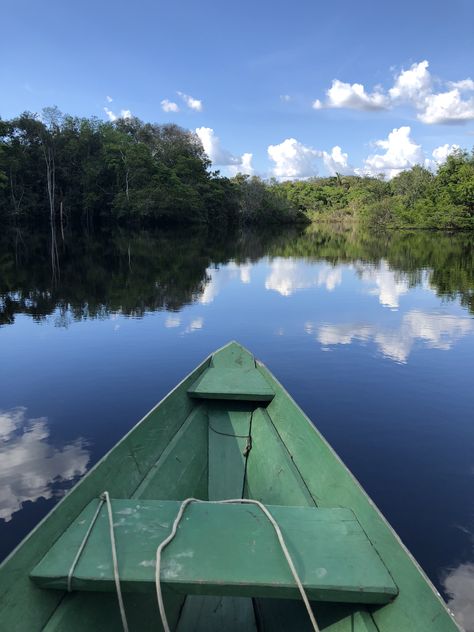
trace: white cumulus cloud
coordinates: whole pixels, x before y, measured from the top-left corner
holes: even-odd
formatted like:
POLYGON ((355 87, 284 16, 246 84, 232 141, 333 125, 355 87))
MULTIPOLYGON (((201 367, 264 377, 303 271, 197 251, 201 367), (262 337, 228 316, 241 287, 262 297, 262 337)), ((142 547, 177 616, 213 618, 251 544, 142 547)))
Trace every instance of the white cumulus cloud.
POLYGON ((202 111, 203 107, 202 101, 193 97, 182 92, 178 91, 177 93, 183 100, 188 107, 193 110, 198 111, 202 111))
POLYGON ((253 153, 244 153, 240 158, 239 162, 237 164, 233 164, 228 166, 230 176, 234 176, 240 173, 250 175, 254 174, 254 169, 252 165, 253 153))
POLYGON ((417 101, 431 91, 432 81, 430 73, 428 69, 429 62, 425 60, 421 62, 413 64, 409 70, 402 70, 395 80, 394 86, 389 91, 389 95, 392 100, 411 101, 417 101))
POLYGON ((327 100, 324 104, 318 99, 312 103, 315 109, 328 108, 347 108, 363 110, 377 110, 386 109, 389 104, 388 98, 381 91, 376 89, 371 93, 367 93, 363 85, 358 83, 351 84, 343 82, 334 78, 331 88, 326 91, 327 100))
POLYGON ((321 152, 305 145, 293 138, 288 138, 279 144, 267 146, 268 156, 274 162, 273 175, 278 178, 303 178, 313 176, 317 174, 316 158, 321 157, 321 152))
POLYGON ((179 112, 180 109, 177 103, 171 101, 167 99, 163 99, 161 102, 161 106, 163 111, 166 112, 179 112))
POLYGON ((474 119, 474 97, 467 99, 462 99, 459 88, 437 94, 431 94, 426 97, 422 108, 418 115, 419 120, 428 124, 443 124, 462 123, 474 119))
POLYGON ((104 111, 111 122, 117 121, 119 118, 126 119, 130 119, 132 118, 132 114, 130 110, 126 109, 122 109, 119 115, 115 114, 113 111, 106 107, 103 107, 104 111))
POLYGON ((343 152, 340 146, 334 146, 329 154, 323 150, 322 156, 325 166, 331 175, 338 173, 345 175, 352 175, 354 172, 353 168, 348 164, 348 154, 343 152))
POLYGON ((470 78, 466 78, 466 79, 453 82, 448 82, 448 86, 452 88, 456 88, 462 91, 474 91, 474 81, 470 78))
POLYGON ((220 139, 215 133, 213 129, 208 127, 201 127, 194 130, 201 141, 205 152, 213 164, 217 166, 229 166, 232 176, 239 172, 251 175, 253 172, 252 161, 253 153, 245 153, 240 156, 236 156, 222 147, 220 139))
POLYGON ((113 100, 114 99, 110 96, 106 96, 106 99, 108 103, 111 103, 113 100))
POLYGON ((115 113, 106 107, 103 107, 104 111, 108 117, 111 122, 116 121, 118 117, 114 114, 115 113))
POLYGON ((373 92, 368 92, 363 84, 357 83, 349 84, 334 78, 331 86, 326 93, 326 102, 316 99, 313 103, 314 109, 333 108, 346 108, 362 110, 380 110, 400 105, 408 105, 414 108, 420 121, 426 124, 443 124, 464 123, 470 120, 474 120, 474 97, 463 98, 462 92, 474 91, 474 81, 470 78, 454 81, 447 81, 441 82, 445 87, 444 91, 435 92, 433 78, 429 70, 429 64, 427 60, 412 64, 408 70, 403 69, 395 76, 393 86, 386 92, 380 87, 374 88, 373 92))
POLYGON ((411 128, 408 126, 402 126, 391 131, 386 139, 376 141, 375 145, 384 150, 384 153, 378 153, 370 155, 365 159, 363 170, 357 170, 360 174, 364 173, 368 175, 376 176, 383 173, 389 179, 394 177, 404 170, 418 164, 424 164, 424 155, 421 146, 415 143, 411 136, 411 128))
POLYGON ((456 144, 451 144, 446 143, 446 144, 439 146, 433 150, 432 155, 434 160, 437 165, 441 164, 445 162, 448 156, 454 153, 461 148, 456 144))

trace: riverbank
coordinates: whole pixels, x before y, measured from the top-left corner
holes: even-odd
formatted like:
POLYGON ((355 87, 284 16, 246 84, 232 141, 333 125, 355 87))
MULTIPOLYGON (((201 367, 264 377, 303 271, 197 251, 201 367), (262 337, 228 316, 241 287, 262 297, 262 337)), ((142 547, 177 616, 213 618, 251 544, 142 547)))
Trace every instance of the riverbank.
POLYGON ((416 166, 400 173, 389 181, 379 178, 363 176, 344 176, 339 174, 329 178, 316 178, 272 184, 272 189, 284 196, 297 208, 304 212, 311 221, 346 222, 352 220, 374 227, 398 228, 458 229, 474 230, 474 152, 457 151, 449 156, 434 172, 421 166, 416 166))
POLYGON ((62 239, 65 233, 115 226, 153 227, 173 224, 192 227, 196 226, 302 224, 314 221, 356 221, 374 227, 448 229, 474 229, 474 153, 457 150, 433 171, 418 165, 401 172, 390 180, 366 175, 341 175, 281 181, 240 174, 227 178, 214 170, 196 133, 171 124, 150 124, 133 117, 110 122, 64 115, 55 108, 46 108, 41 116, 25 113, 11 120, 0 120, 0 224, 37 231, 49 227, 52 240, 62 239))

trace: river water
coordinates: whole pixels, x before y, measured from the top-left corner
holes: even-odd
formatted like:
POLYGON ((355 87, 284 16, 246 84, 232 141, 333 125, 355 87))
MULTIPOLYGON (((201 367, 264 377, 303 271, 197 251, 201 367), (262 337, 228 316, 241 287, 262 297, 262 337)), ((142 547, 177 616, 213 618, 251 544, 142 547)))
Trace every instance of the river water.
POLYGON ((208 234, 192 229, 154 233, 107 233, 60 243, 60 269, 52 279, 47 243, 40 236, 8 235, 0 243, 0 556, 4 557, 80 477, 198 362, 231 339, 239 341, 263 361, 299 403, 363 485, 469 631, 474 628, 474 235, 420 232, 378 234, 327 227, 312 227, 302 230, 208 234))

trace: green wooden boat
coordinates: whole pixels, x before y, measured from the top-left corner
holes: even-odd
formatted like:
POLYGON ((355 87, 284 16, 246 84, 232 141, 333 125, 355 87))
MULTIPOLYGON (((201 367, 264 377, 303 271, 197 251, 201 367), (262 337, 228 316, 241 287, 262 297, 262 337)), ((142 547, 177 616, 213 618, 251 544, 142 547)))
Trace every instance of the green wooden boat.
MULTIPOLYGON (((156 549, 169 534, 183 499, 191 497, 204 500, 251 499, 261 501, 278 525, 320 629, 326 632, 446 632, 460 630, 437 592, 370 499, 324 439, 271 373, 235 341, 211 355, 138 423, 41 522, 0 567, 0 629, 11 631, 122 630, 110 536, 114 536, 120 587, 130 631, 162 630, 155 588, 156 549), (111 498, 112 533, 107 504, 99 499, 105 490, 111 498)), ((180 631, 295 631, 314 630, 273 526, 258 506, 251 504, 193 503, 187 506, 172 541, 163 552, 159 574, 169 628, 180 631)))

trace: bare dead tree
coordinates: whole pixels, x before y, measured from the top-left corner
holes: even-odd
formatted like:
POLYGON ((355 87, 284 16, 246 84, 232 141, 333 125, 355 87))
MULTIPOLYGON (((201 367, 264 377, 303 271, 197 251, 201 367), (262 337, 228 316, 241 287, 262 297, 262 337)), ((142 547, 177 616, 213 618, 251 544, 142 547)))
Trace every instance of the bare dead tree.
POLYGON ((51 249, 51 264, 53 281, 56 281, 59 275, 59 257, 57 245, 56 228, 55 198, 56 188, 55 177, 56 179, 56 172, 54 154, 54 149, 50 143, 43 141, 43 146, 42 146, 46 169, 46 175, 48 196, 50 212, 51 249))

